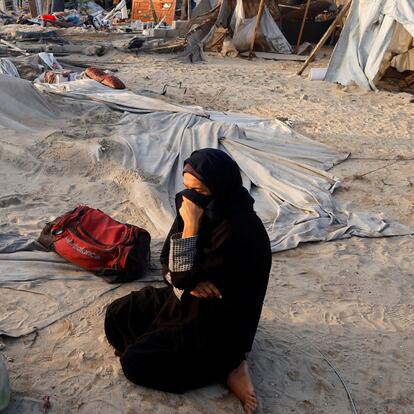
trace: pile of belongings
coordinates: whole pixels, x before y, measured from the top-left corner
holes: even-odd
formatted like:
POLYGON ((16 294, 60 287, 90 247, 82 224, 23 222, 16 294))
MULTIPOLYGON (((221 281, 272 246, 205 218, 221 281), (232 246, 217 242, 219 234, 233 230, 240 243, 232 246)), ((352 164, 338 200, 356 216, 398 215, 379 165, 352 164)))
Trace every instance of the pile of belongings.
POLYGON ((76 27, 93 28, 97 30, 109 30, 113 29, 113 23, 120 21, 125 21, 128 17, 128 11, 126 5, 126 0, 121 0, 112 10, 108 11, 103 8, 98 4, 92 1, 87 2, 80 7, 80 10, 75 9, 63 10, 54 10, 50 13, 40 12, 37 16, 32 14, 32 18, 25 15, 20 16, 15 23, 21 24, 59 27, 63 28, 72 27, 76 27))
MULTIPOLYGON (((37 60, 41 67, 43 67, 43 72, 35 79, 35 83, 59 84, 85 78, 92 79, 107 87, 114 89, 126 89, 125 85, 119 78, 115 76, 109 71, 93 67, 89 67, 83 72, 77 72, 73 70, 65 69, 62 66, 56 59, 52 53, 48 53, 42 52, 37 55, 37 60)), ((18 78, 20 78, 18 70, 12 61, 7 58, 2 58, 0 61, 0 74, 18 78)))
POLYGON ((70 27, 82 26, 87 19, 87 16, 82 16, 75 10, 69 10, 64 12, 43 13, 35 17, 20 16, 17 20, 17 24, 35 25, 39 25, 45 27, 49 26, 65 28, 70 27))
POLYGON ((63 70, 56 69, 58 70, 50 70, 45 72, 44 75, 44 81, 45 83, 54 84, 59 84, 63 82, 67 82, 72 81, 76 79, 76 72, 70 70, 66 70, 62 69, 63 70))

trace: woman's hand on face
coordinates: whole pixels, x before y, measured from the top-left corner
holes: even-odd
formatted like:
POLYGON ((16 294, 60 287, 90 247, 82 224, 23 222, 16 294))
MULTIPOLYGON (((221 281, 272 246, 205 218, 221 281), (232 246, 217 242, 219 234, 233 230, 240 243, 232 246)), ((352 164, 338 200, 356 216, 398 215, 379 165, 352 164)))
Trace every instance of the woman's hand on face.
POLYGON ((194 290, 191 291, 190 294, 198 298, 217 298, 221 299, 222 297, 221 293, 220 292, 213 283, 212 283, 208 281, 203 281, 198 283, 194 290))
POLYGON ((203 209, 185 197, 183 197, 183 201, 181 206, 179 210, 180 215, 182 218, 184 223, 184 227, 182 237, 184 238, 191 237, 197 235, 202 217, 204 213, 203 209))

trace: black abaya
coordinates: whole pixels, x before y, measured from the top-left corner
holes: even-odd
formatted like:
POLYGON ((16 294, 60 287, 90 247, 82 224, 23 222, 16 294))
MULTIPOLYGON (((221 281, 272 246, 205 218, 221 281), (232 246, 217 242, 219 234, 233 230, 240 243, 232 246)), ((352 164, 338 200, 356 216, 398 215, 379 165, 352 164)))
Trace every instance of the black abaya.
MULTIPOLYGON (((245 353, 250 351, 259 320, 268 280, 271 262, 271 256, 269 239, 262 223, 252 209, 253 202, 245 189, 241 185, 240 174, 229 161, 237 166, 226 154, 224 158, 214 150, 203 150, 196 153, 195 162, 193 156, 187 161, 203 177, 209 178, 225 164, 227 176, 216 182, 206 179, 206 183, 212 190, 215 202, 219 204, 220 215, 212 220, 207 217, 203 220, 198 237, 196 258, 192 269, 184 272, 171 272, 171 281, 175 287, 185 291, 179 300, 170 286, 159 288, 147 287, 117 300, 108 307, 105 323, 105 330, 108 340, 121 356, 121 364, 126 377, 137 384, 166 391, 179 393, 216 382, 224 382, 230 371, 237 367, 245 357, 245 353), (210 280, 222 294, 222 299, 215 298, 209 299, 195 297, 189 293, 199 281, 210 280), (233 198, 229 191, 230 186, 222 197, 218 186, 225 187, 230 180, 233 184, 233 198), (214 163, 205 169, 205 159, 212 154, 214 163), (200 157, 204 164, 200 167, 200 157)), ((163 264, 168 264, 169 238, 167 238, 161 259, 163 264)), ((170 233, 181 230, 180 220, 176 220, 170 233)))

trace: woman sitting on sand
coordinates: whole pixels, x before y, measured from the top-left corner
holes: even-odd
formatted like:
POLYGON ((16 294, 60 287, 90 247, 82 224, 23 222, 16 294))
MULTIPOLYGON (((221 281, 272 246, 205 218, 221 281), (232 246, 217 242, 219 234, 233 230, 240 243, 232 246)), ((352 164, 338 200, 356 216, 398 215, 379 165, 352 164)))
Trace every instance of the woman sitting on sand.
POLYGON ((164 245, 161 256, 167 288, 146 287, 113 302, 108 308, 105 321, 106 336, 118 355, 125 375, 131 381, 140 385, 169 392, 177 393, 219 382, 226 383, 229 388, 241 401, 247 414, 256 411, 257 401, 245 356, 251 349, 259 320, 269 276, 271 261, 270 243, 265 228, 253 209, 254 201, 242 184, 241 176, 237 164, 223 151, 212 149, 205 149, 195 152, 184 162, 183 181, 187 189, 177 195, 176 200, 178 214, 164 245))

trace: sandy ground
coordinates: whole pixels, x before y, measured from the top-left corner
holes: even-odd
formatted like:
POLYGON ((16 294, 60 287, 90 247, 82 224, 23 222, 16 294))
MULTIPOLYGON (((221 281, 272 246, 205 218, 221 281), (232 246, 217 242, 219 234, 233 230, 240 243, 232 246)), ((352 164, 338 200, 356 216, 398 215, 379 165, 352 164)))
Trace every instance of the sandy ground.
MULTIPOLYGON (((275 254, 267 296, 254 348, 249 357, 262 413, 352 413, 344 388, 322 354, 334 365, 349 387, 359 413, 412 413, 414 409, 413 389, 414 317, 413 237, 397 237, 384 239, 354 239, 303 245, 293 250, 275 254)), ((335 148, 352 152, 352 158, 332 170, 344 183, 336 195, 340 201, 388 216, 414 228, 414 160, 406 160, 414 157, 414 106, 412 94, 395 92, 366 92, 357 88, 310 81, 293 75, 300 63, 257 60, 225 59, 207 55, 207 64, 187 65, 170 60, 168 56, 131 56, 114 53, 98 58, 104 61, 114 59, 129 63, 106 65, 119 70, 118 75, 132 91, 149 90, 160 93, 165 84, 184 87, 168 87, 166 99, 172 102, 201 105, 209 109, 239 111, 287 120, 299 132, 335 148)), ((49 394, 53 413, 206 413, 226 414, 242 412, 240 404, 224 387, 218 385, 178 396, 137 387, 126 380, 103 334, 103 319, 107 303, 141 286, 137 283, 124 286, 107 294, 92 305, 34 334, 19 339, 1 338, 8 361, 15 402, 15 413, 40 412, 38 400, 49 394)), ((113 192, 114 185, 99 195, 99 202, 107 207, 121 196, 113 192)), ((4 213, 15 217, 14 223, 24 222, 24 210, 8 207, 4 213)), ((118 209, 118 216, 125 219, 133 217, 135 211, 118 209)), ((317 62, 317 66, 327 65, 325 58, 317 62)), ((26 203, 36 195, 28 193, 26 203)))

